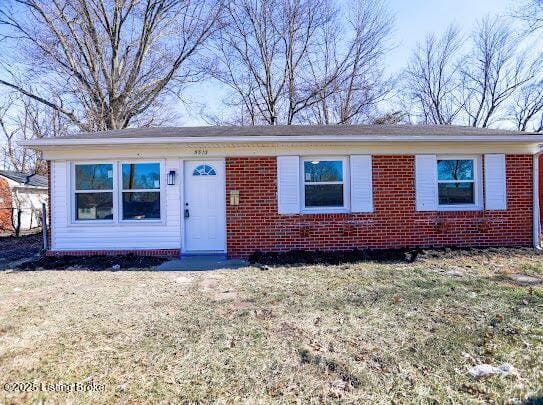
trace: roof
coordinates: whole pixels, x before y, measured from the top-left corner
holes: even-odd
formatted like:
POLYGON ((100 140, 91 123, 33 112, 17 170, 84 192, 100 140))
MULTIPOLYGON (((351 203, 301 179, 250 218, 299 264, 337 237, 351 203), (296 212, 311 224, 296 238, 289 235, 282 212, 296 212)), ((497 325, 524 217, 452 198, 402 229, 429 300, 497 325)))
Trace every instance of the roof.
POLYGON ((20 172, 4 170, 0 170, 0 175, 20 184, 28 186, 37 187, 48 188, 48 181, 47 177, 41 175, 33 174, 28 175, 20 172))
POLYGON ((72 139, 125 138, 174 137, 214 137, 237 136, 280 136, 284 137, 295 136, 325 136, 336 135, 341 136, 364 135, 453 135, 457 136, 482 135, 526 135, 534 133, 507 130, 444 125, 278 125, 274 126, 269 125, 265 126, 223 126, 177 127, 133 128, 95 132, 84 132, 66 136, 72 139))
POLYGON ((543 143, 543 134, 506 130, 442 125, 294 125, 282 126, 224 126, 135 128, 95 132, 80 133, 59 137, 22 141, 19 145, 42 149, 63 146, 99 145, 103 146, 122 145, 164 144, 169 145, 175 144, 260 143, 273 142, 277 143, 290 142, 331 142, 335 143, 340 142, 509 142, 521 144, 543 143))

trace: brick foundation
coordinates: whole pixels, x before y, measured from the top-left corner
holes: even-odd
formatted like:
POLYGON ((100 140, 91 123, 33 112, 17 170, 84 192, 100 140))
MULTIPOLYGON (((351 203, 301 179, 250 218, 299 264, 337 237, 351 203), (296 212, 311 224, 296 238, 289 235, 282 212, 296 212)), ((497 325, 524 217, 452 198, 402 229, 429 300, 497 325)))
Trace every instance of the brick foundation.
POLYGON ((227 206, 227 249, 229 257, 246 257, 255 251, 285 251, 293 249, 320 250, 344 250, 360 248, 442 247, 447 246, 532 246, 532 155, 510 155, 506 156, 507 176, 507 211, 419 212, 415 211, 415 183, 414 156, 373 156, 374 213, 279 215, 277 209, 276 157, 226 158, 226 190, 228 197, 230 190, 240 190, 240 206, 227 206))
POLYGON ((179 249, 143 249, 141 250, 91 250, 69 251, 60 251, 50 250, 46 252, 46 256, 80 256, 103 255, 110 255, 112 256, 133 254, 139 256, 149 256, 172 257, 177 257, 181 254, 179 249))

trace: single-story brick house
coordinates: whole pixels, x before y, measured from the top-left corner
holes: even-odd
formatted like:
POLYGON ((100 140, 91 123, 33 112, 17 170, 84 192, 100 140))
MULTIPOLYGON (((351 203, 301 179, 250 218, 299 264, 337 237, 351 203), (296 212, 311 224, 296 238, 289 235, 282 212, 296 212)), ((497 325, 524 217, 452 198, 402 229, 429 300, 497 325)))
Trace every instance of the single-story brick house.
POLYGON ((47 177, 36 174, 27 174, 15 171, 7 170, 0 170, 0 235, 10 235, 18 232, 23 233, 35 232, 41 228, 42 204, 47 204, 48 190, 47 177))
POLYGON ((539 191, 538 158, 543 134, 449 126, 268 126, 250 127, 142 128, 78 134, 60 138, 26 141, 24 145, 42 151, 50 167, 51 254, 125 253, 174 255, 211 253, 226 254, 230 257, 246 257, 255 251, 320 250, 338 250, 372 248, 467 246, 534 246, 539 244, 539 191))

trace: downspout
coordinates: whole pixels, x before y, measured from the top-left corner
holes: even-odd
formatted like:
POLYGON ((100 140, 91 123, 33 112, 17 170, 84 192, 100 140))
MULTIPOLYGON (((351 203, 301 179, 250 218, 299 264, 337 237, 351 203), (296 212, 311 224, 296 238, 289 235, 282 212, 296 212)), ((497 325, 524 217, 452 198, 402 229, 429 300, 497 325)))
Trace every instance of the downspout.
POLYGON ((539 151, 533 157, 533 245, 534 249, 541 250, 540 237, 541 226, 540 221, 540 209, 539 186, 539 158, 542 153, 543 155, 543 145, 539 145, 539 151))

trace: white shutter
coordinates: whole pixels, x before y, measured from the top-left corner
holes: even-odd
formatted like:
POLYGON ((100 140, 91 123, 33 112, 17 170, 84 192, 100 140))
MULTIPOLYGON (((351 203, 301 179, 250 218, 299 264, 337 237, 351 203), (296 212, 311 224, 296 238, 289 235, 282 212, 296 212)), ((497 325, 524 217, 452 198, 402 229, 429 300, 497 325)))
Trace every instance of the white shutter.
POLYGON ((506 171, 505 154, 484 154, 484 161, 485 193, 485 208, 488 210, 506 210, 506 171))
POLYGON ((415 161, 416 199, 416 207, 417 211, 433 211, 437 209, 437 162, 436 155, 416 155, 415 161))
POLYGON ((373 212, 373 199, 372 176, 372 159, 370 155, 354 155, 350 157, 351 179, 351 212, 373 212))
POLYGON ((278 198, 278 212, 281 214, 295 214, 300 212, 300 165, 298 156, 277 156, 277 176, 278 198))

